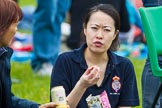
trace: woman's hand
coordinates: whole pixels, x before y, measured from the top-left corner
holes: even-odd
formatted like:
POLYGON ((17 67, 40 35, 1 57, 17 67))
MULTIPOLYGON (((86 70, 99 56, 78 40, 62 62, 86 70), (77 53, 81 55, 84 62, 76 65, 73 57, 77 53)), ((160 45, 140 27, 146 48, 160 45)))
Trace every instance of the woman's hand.
POLYGON ((39 108, 56 108, 57 104, 53 102, 49 102, 51 103, 46 103, 39 106, 39 108))
POLYGON ((69 105, 60 105, 53 102, 49 102, 51 103, 46 103, 41 105, 41 106, 38 107, 41 108, 56 108, 56 106, 59 108, 70 108, 69 105))
POLYGON ((90 67, 89 67, 81 77, 79 81, 80 85, 86 88, 87 88, 93 85, 97 84, 98 81, 100 77, 100 68, 97 66, 92 66, 90 67))

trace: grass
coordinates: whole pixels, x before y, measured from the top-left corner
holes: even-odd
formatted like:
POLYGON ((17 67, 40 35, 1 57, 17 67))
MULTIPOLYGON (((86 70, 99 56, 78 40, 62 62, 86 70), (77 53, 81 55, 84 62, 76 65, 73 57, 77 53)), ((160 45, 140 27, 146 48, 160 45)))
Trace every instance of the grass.
MULTIPOLYGON (((49 102, 49 95, 50 91, 49 89, 50 81, 50 77, 41 77, 34 74, 33 73, 31 69, 30 64, 29 62, 22 63, 12 62, 11 65, 11 76, 13 81, 12 90, 15 95, 19 97, 27 99, 40 103, 44 103, 49 102)), ((27 6, 27 5, 31 5, 36 6, 37 4, 36 0, 18 0, 18 3, 20 7, 27 6)), ((27 33, 30 31, 23 31, 23 30, 19 32, 23 32, 27 33)))
POLYGON ((11 76, 13 80, 13 82, 12 89, 15 95, 19 97, 24 98, 41 103, 49 102, 49 95, 50 91, 49 89, 50 81, 50 77, 46 76, 47 77, 41 77, 34 74, 33 73, 30 67, 30 66, 29 62, 23 63, 12 62, 11 65, 11 76))
POLYGON ((31 5, 36 6, 37 2, 36 4, 36 0, 18 0, 19 5, 22 7, 22 6, 31 5))
POLYGON ((136 74, 137 84, 138 89, 139 93, 140 101, 140 106, 138 107, 135 108, 142 108, 142 94, 141 81, 141 77, 144 66, 145 60, 144 58, 143 60, 139 59, 131 58, 132 63, 133 63, 136 74))

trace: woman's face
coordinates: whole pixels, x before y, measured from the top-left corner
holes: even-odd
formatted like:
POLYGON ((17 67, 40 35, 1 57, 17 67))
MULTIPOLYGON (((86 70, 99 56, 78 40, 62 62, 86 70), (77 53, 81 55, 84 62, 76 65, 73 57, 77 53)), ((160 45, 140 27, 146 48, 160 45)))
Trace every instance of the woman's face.
POLYGON ((17 28, 18 22, 14 22, 16 23, 12 23, 9 27, 4 33, 2 36, 2 44, 1 42, 2 46, 9 46, 17 30, 17 28))
POLYGON ((93 51, 91 52, 100 53, 104 53, 106 52, 107 54, 107 51, 110 47, 112 43, 112 42, 115 38, 117 33, 115 33, 115 28, 114 24, 115 24, 113 19, 108 15, 100 11, 93 13, 90 18, 88 24, 87 22, 87 27, 85 24, 84 31, 86 38, 86 40, 89 50, 93 51))

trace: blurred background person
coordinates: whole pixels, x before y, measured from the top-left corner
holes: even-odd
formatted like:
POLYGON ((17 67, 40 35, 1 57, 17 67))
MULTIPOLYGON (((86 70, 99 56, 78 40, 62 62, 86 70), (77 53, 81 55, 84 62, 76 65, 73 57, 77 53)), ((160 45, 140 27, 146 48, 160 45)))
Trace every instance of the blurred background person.
POLYGON ((127 42, 126 43, 130 44, 128 45, 135 43, 133 42, 145 43, 145 41, 143 33, 143 28, 142 23, 138 10, 137 11, 136 1, 132 0, 126 0, 126 7, 128 11, 129 16, 129 20, 131 27, 131 28, 128 34, 128 37, 126 37, 127 39, 126 38, 127 42))
POLYGON ((37 6, 34 14, 33 23, 33 47, 34 57, 31 62, 31 66, 34 72, 38 73, 40 75, 51 75, 52 69, 52 67, 55 62, 57 57, 60 50, 61 38, 61 29, 60 27, 62 22, 63 22, 67 12, 70 6, 71 2, 71 0, 37 0, 37 6))

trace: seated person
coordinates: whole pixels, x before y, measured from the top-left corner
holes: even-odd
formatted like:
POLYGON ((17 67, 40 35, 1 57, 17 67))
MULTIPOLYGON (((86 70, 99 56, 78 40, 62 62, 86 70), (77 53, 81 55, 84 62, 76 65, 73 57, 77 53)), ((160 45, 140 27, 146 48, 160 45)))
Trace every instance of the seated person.
POLYGON ((10 69, 10 59, 12 55, 13 51, 9 46, 17 30, 18 21, 22 19, 22 12, 20 8, 16 3, 15 1, 11 0, 0 0, 0 108, 57 108, 55 107, 58 105, 53 102, 40 105, 40 104, 24 99, 21 99, 13 95, 13 94, 11 91, 11 86, 10 69))
POLYGON ((83 37, 85 41, 80 48, 69 52, 65 52, 60 54, 53 68, 51 79, 51 83, 50 88, 58 86, 64 86, 67 97, 67 102, 70 106, 70 108, 100 108, 101 104, 103 108, 130 108, 134 106, 139 106, 139 100, 137 87, 136 78, 133 65, 129 59, 119 56, 113 53, 119 46, 118 36, 120 27, 120 18, 118 12, 111 5, 107 4, 100 4, 90 8, 90 9, 85 18, 83 25, 83 37), (92 100, 94 99, 97 100, 96 103, 92 100))

